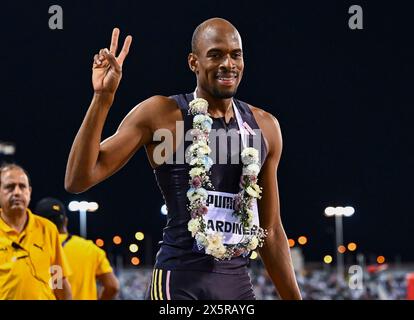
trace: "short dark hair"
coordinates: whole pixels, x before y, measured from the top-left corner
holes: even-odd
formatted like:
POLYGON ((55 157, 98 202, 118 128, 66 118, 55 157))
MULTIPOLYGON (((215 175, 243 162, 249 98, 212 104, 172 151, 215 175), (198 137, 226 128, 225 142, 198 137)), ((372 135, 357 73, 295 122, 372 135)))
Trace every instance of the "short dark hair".
POLYGON ((205 25, 201 24, 197 26, 193 33, 191 41, 191 49, 193 53, 197 53, 198 49, 199 48, 197 48, 201 32, 204 28, 204 26, 205 25))
POLYGON ((0 166, 0 186, 1 184, 1 177, 2 173, 11 170, 16 169, 20 170, 24 172, 28 179, 29 186, 31 186, 31 180, 29 175, 27 171, 21 166, 15 163, 2 163, 0 166))
POLYGON ((227 20, 226 19, 215 17, 217 18, 212 18, 204 21, 197 26, 194 31, 192 36, 191 43, 191 47, 192 53, 198 54, 198 45, 202 34, 208 26, 209 27, 213 22, 218 21, 220 21, 225 23, 232 27, 238 34, 238 32, 234 25, 227 20))

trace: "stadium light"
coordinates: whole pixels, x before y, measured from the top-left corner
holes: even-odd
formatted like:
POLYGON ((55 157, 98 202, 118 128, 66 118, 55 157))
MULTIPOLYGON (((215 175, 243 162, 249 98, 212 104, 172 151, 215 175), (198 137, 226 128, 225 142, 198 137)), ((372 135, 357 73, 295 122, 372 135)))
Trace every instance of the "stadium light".
POLYGON ((140 259, 137 257, 132 257, 131 259, 131 263, 135 266, 139 265, 140 263, 140 259))
POLYGON ((305 236, 300 236, 298 239, 298 243, 301 245, 305 245, 308 241, 307 237, 305 236))
POLYGON ((343 245, 343 222, 342 220, 344 216, 348 217, 352 216, 355 212, 354 208, 350 206, 343 207, 339 206, 340 207, 327 207, 324 211, 325 216, 330 217, 335 217, 335 221, 336 249, 337 267, 337 271, 338 287, 344 283, 344 258, 342 253, 344 253, 346 249, 343 245), (340 246, 342 250, 344 251, 342 252, 339 251, 340 246))
POLYGON ((113 238, 113 243, 116 245, 120 245, 122 243, 122 239, 119 235, 115 235, 113 238))
POLYGON ((98 247, 103 247, 104 245, 104 240, 103 240, 99 238, 95 240, 95 242, 98 247))
POLYGON ((0 141, 0 155, 5 155, 7 156, 14 155, 16 149, 14 144, 10 142, 4 142, 0 141))
POLYGON ((137 244, 130 244, 129 248, 130 252, 135 253, 139 250, 139 248, 137 244))
POLYGON ((143 232, 136 232, 135 234, 135 238, 139 241, 142 241, 143 240, 145 236, 143 232))
POLYGON ((355 251, 357 248, 357 244, 353 242, 352 242, 347 245, 349 246, 347 246, 349 251, 355 251))
POLYGON ((323 261, 324 259, 324 263, 326 264, 330 264, 332 261, 333 260, 331 255, 325 255, 323 261))
POLYGON ((69 210, 72 211, 79 211, 80 217, 80 235, 85 238, 87 238, 87 212, 95 212, 99 207, 98 203, 94 202, 80 201, 82 202, 75 201, 71 201, 68 206, 69 210))
POLYGON ((378 264, 383 264, 385 261, 385 257, 381 255, 376 258, 378 259, 376 259, 378 264))

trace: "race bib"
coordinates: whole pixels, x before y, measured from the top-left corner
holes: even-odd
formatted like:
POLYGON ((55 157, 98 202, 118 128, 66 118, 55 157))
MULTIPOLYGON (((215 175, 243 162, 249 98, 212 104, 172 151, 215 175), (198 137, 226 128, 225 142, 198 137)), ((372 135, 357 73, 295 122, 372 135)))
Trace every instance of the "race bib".
POLYGON ((237 194, 207 190, 208 196, 206 203, 208 207, 208 213, 204 217, 206 224, 206 233, 217 232, 223 234, 223 244, 228 245, 232 245, 240 243, 244 238, 244 237, 249 235, 257 229, 259 225, 259 219, 256 199, 253 200, 252 210, 254 214, 253 213, 252 230, 244 230, 239 218, 233 215, 234 209, 234 198, 237 194))

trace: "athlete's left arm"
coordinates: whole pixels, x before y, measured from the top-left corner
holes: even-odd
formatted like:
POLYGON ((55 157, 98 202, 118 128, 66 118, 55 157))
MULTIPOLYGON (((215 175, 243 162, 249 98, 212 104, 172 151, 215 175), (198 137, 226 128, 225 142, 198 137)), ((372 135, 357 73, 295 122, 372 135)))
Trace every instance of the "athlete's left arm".
POLYGON ((281 220, 277 176, 277 171, 282 149, 282 140, 280 127, 278 122, 275 117, 268 113, 262 112, 261 121, 258 121, 268 145, 268 153, 259 175, 259 185, 263 187, 262 197, 258 202, 259 215, 261 227, 266 229, 268 233, 263 247, 259 249, 259 253, 272 280, 276 287, 279 294, 282 299, 301 299, 301 295, 297 284, 287 239, 281 220))

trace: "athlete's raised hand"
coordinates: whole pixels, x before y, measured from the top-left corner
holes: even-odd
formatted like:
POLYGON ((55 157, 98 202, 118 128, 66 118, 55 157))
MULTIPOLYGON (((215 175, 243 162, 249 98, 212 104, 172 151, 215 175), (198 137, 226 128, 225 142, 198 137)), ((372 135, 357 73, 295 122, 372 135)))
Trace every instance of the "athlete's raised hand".
POLYGON ((93 63, 92 74, 92 82, 95 93, 104 94, 115 94, 122 76, 122 66, 125 59, 128 54, 130 46, 132 42, 132 38, 129 34, 125 40, 121 51, 117 57, 116 53, 118 46, 118 40, 120 32, 119 28, 114 28, 112 34, 110 49, 105 48, 100 50, 98 54, 95 54, 93 63))

